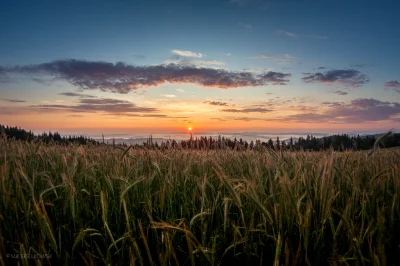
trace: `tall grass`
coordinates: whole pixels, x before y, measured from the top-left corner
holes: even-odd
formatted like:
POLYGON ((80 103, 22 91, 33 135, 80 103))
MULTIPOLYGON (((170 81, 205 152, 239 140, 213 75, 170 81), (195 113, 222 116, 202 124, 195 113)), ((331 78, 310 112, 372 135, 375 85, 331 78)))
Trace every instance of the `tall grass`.
POLYGON ((62 146, 40 143, 27 143, 0 139, 0 265, 16 265, 16 259, 7 258, 7 254, 52 254, 51 258, 37 260, 21 259, 20 264, 67 265, 228 265, 239 262, 245 265, 395 265, 400 243, 400 168, 399 151, 381 149, 368 156, 367 152, 311 152, 238 151, 222 150, 206 151, 122 149, 105 146, 62 146))

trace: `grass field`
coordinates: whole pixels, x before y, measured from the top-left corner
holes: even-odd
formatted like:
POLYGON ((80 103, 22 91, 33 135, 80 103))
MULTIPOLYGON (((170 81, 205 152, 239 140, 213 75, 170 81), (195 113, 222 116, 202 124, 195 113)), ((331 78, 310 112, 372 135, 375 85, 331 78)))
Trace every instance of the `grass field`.
POLYGON ((275 152, 271 150, 238 152, 229 150, 209 151, 124 149, 107 146, 66 146, 8 141, 2 138, 0 144, 0 265, 131 265, 233 265, 238 262, 247 265, 396 265, 400 248, 400 150, 378 150, 369 156, 367 152, 275 152))

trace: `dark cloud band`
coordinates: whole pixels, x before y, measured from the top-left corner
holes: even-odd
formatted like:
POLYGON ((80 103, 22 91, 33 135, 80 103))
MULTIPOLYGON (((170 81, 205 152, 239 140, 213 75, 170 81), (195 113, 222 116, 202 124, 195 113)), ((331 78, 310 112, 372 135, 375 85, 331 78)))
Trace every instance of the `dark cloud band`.
POLYGON ((315 83, 319 82, 324 83, 338 83, 353 87, 359 87, 368 82, 369 81, 368 77, 359 71, 358 70, 350 69, 339 70, 330 70, 323 73, 318 72, 314 73, 302 73, 307 76, 302 78, 304 82, 311 83, 315 83))
POLYGON ((399 94, 400 92, 400 82, 396 80, 393 81, 385 82, 384 87, 386 89, 392 89, 398 92, 399 94))
POLYGON ((293 115, 285 117, 283 120, 294 122, 300 122, 311 123, 315 122, 322 123, 357 123, 355 124, 374 121, 395 120, 398 115, 400 115, 400 104, 396 102, 388 102, 370 98, 360 98, 350 101, 352 102, 346 104, 342 102, 325 102, 322 104, 329 106, 329 109, 322 113, 306 113, 293 115))
POLYGON ((225 70, 209 68, 199 68, 191 66, 175 64, 148 66, 138 66, 130 65, 120 62, 116 63, 87 61, 79 60, 59 60, 53 62, 34 65, 17 66, 4 68, 0 68, 0 71, 7 72, 15 72, 29 74, 45 74, 54 76, 57 78, 64 79, 80 89, 98 89, 105 91, 120 93, 127 93, 143 86, 156 86, 167 82, 172 83, 189 83, 196 84, 207 87, 212 87, 225 89, 232 88, 250 86, 279 85, 285 85, 289 80, 291 74, 275 72, 269 72, 258 75, 254 75, 248 72, 230 72, 225 70))

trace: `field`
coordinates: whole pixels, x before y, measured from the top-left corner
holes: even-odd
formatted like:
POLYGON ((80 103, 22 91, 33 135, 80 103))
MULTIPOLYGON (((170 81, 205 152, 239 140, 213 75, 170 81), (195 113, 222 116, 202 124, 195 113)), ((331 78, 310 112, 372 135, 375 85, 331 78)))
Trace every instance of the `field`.
POLYGON ((348 151, 303 152, 247 151, 216 150, 212 151, 124 149, 110 146, 63 146, 52 144, 17 142, 1 138, 0 146, 0 265, 233 265, 238 263, 249 265, 395 265, 400 251, 400 153, 398 149, 378 150, 367 157, 368 152, 348 151))

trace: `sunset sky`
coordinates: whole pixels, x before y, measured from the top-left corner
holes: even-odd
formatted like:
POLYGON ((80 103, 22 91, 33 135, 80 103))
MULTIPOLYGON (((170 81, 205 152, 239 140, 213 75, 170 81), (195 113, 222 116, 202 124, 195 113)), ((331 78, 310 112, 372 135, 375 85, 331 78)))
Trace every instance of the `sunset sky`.
POLYGON ((400 128, 400 28, 399 5, 395 1, 257 0, 190 0, 178 1, 0 1, 0 124, 16 126, 35 131, 81 132, 86 134, 109 133, 153 133, 186 132, 190 126, 194 132, 380 132, 400 128))

